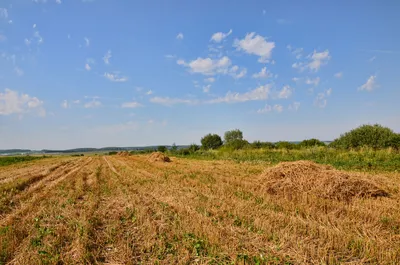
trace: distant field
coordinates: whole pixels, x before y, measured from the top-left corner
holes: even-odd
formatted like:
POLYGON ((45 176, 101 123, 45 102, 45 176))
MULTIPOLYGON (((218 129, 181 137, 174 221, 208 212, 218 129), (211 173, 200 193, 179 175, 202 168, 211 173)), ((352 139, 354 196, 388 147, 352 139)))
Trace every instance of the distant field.
POLYGON ((5 166, 17 163, 30 161, 46 158, 45 156, 6 156, 4 157, 0 157, 0 167, 3 166, 5 166))
MULTIPOLYGON (((204 160, 172 157, 170 163, 150 162, 147 155, 110 156, 58 157, 0 167, 0 264, 281 264, 400 264, 400 173, 391 172, 351 174, 351 178, 345 173, 307 163, 286 164, 281 167, 272 168, 267 159, 242 159, 250 154, 241 153, 233 160, 215 160, 204 160), (290 183, 289 174, 295 176, 303 172, 298 183, 290 183), (325 177, 333 171, 342 181, 333 181, 325 177), (312 174, 313 170, 320 170, 319 175, 312 174), (313 177, 314 185, 306 176, 313 177), (320 188, 329 187, 326 191, 320 188)), ((329 163, 321 157, 318 161, 329 163)))

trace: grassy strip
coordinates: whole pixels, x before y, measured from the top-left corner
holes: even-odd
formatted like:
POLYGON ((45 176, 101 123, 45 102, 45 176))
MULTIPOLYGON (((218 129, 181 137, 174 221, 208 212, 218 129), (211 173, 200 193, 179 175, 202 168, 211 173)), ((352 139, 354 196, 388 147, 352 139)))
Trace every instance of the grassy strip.
POLYGON ((8 157, 0 157, 0 167, 2 166, 6 166, 17 163, 31 161, 40 159, 47 158, 46 156, 15 156, 11 157, 7 156, 8 157))
POLYGON ((240 150, 231 151, 227 150, 197 151, 191 154, 184 156, 177 154, 176 156, 196 159, 215 160, 232 160, 238 162, 262 162, 266 161, 272 164, 276 164, 280 162, 287 161, 308 160, 323 164, 330 164, 336 168, 346 170, 369 171, 384 171, 399 172, 400 168, 400 153, 392 150, 370 150, 370 149, 355 151, 348 151, 322 147, 297 150, 290 150, 280 149, 276 150, 266 149, 240 150))

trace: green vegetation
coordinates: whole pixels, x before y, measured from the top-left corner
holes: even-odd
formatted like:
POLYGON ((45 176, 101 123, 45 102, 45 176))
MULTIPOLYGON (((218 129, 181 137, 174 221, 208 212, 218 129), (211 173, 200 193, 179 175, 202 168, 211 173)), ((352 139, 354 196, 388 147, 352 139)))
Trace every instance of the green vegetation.
POLYGON ((394 132, 390 129, 377 124, 373 125, 364 125, 350 131, 342 135, 337 139, 330 144, 331 147, 337 148, 348 149, 365 147, 369 147, 375 149, 381 149, 391 147, 397 150, 400 148, 400 135, 394 132))
POLYGON ((46 156, 15 156, 11 157, 5 156, 7 157, 0 157, 0 166, 5 166, 17 163, 29 161, 41 159, 46 158, 46 156))
POLYGON ((167 147, 165 146, 158 146, 157 151, 160 152, 165 153, 167 151, 167 147))
POLYGON ((223 144, 222 140, 220 136, 216 134, 208 134, 201 139, 202 148, 206 150, 211 149, 216 149, 222 146, 223 144))

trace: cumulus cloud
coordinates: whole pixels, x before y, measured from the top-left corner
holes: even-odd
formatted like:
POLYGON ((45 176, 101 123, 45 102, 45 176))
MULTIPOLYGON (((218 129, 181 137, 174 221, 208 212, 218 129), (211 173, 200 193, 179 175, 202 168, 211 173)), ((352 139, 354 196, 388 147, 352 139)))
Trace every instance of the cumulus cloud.
POLYGON ((108 72, 104 73, 104 77, 113 82, 125 82, 129 79, 128 78, 124 76, 120 76, 116 73, 106 73, 108 72))
POLYGON ((258 61, 258 62, 263 63, 267 63, 270 58, 273 50, 275 46, 275 42, 269 42, 263 37, 259 35, 258 35, 254 32, 247 34, 244 39, 238 40, 240 39, 235 39, 233 46, 237 48, 237 50, 240 50, 246 52, 246 53, 256 55, 260 57, 258 61))
POLYGON ((16 91, 6 88, 4 92, 0 92, 0 114, 5 116, 15 114, 24 115, 22 114, 33 112, 41 116, 45 116, 46 112, 43 106, 43 102, 36 97, 32 97, 27 94, 20 93, 16 91))
POLYGON ((285 99, 289 98, 292 94, 293 93, 291 87, 287 85, 282 88, 282 89, 278 94, 278 98, 285 99))
POLYGON ((270 93, 271 85, 265 85, 259 87, 255 89, 244 93, 234 92, 229 91, 224 97, 221 97, 210 100, 205 103, 234 103, 250 101, 255 101, 264 100, 268 99, 270 93))
POLYGON ((122 103, 121 107, 124 108, 135 108, 142 107, 143 105, 135 101, 131 102, 128 102, 122 103))
POLYGON ((308 70, 312 72, 317 72, 320 70, 321 66, 326 65, 331 58, 330 53, 329 55, 329 50, 326 50, 322 52, 318 52, 314 50, 315 51, 311 54, 307 56, 306 61, 302 62, 297 62, 292 64, 292 67, 301 71, 308 70))
POLYGON ((189 99, 174 98, 166 97, 154 97, 150 99, 150 102, 157 104, 165 105, 166 106, 170 106, 178 104, 182 104, 191 105, 197 104, 198 102, 197 100, 189 99))
POLYGON ((318 86, 320 82, 320 78, 318 77, 317 77, 313 79, 314 78, 309 78, 307 77, 305 81, 305 82, 307 85, 311 85, 318 86))
POLYGON ((226 74, 228 73, 228 69, 231 64, 231 60, 226 56, 222 57, 222 58, 214 60, 210 58, 203 58, 199 57, 195 60, 191 61, 187 63, 183 60, 178 60, 177 63, 178 65, 182 65, 188 68, 190 72, 195 73, 199 73, 205 75, 214 75, 219 73, 226 74))
POLYGON ((110 62, 111 56, 112 58, 111 50, 108 50, 106 54, 104 55, 103 60, 105 64, 109 64, 110 62))
POLYGON ((215 41, 213 42, 219 43, 224 39, 229 36, 232 32, 232 29, 230 29, 229 32, 225 33, 221 32, 214 33, 211 38, 210 41, 215 41))
POLYGON ((87 63, 85 64, 85 68, 88 72, 89 71, 91 70, 91 66, 87 63))
POLYGON ((266 67, 263 67, 260 72, 256 73, 251 76, 254 78, 268 78, 272 76, 272 74, 268 71, 266 67))
POLYGON ((176 39, 180 40, 184 39, 184 37, 183 33, 178 33, 176 37, 176 39))
POLYGON ((364 84, 357 89, 360 91, 371 91, 378 87, 378 86, 376 82, 376 75, 371 75, 368 79, 365 84, 364 84))

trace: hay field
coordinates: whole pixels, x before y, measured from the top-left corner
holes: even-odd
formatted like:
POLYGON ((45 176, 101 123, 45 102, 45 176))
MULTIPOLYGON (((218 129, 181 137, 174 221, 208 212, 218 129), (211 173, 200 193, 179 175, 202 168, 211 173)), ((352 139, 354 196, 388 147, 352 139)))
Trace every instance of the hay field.
POLYGON ((157 155, 117 156, 59 157, 0 167, 0 264, 400 264, 400 173, 381 173, 372 175, 339 171, 332 168, 305 161, 279 164, 273 167, 265 163, 191 160, 171 157, 171 163, 157 155))

